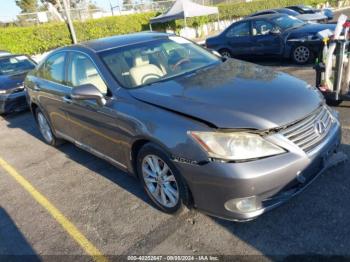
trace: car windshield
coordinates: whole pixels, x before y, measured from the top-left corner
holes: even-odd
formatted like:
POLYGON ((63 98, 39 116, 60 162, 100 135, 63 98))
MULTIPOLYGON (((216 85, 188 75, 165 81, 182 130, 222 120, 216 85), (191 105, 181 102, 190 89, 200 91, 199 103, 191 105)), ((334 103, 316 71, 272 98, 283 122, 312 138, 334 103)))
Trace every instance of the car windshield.
POLYGON ((287 16, 282 16, 272 19, 272 21, 276 24, 283 30, 285 30, 291 28, 299 27, 305 25, 305 22, 297 18, 292 16, 289 16, 285 15, 287 16))
POLYGON ((170 36, 169 38, 156 40, 141 44, 132 45, 127 47, 118 48, 102 52, 100 56, 119 83, 127 88, 133 88, 162 81, 207 67, 222 61, 216 56, 192 42, 177 36, 170 36))
POLYGON ((35 65, 28 57, 21 55, 20 56, 16 56, 0 57, 0 75, 11 75, 16 74, 34 69, 35 65))

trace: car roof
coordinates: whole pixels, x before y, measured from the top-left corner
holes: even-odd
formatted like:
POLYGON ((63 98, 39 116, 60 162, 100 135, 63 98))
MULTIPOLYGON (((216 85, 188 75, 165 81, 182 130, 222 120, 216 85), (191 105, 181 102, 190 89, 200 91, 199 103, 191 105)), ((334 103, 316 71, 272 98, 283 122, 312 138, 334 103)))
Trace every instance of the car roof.
POLYGON ((251 17, 247 17, 243 19, 245 21, 259 19, 263 18, 267 19, 271 19, 283 16, 287 16, 286 14, 276 13, 272 13, 274 14, 259 15, 251 17))
POLYGON ((291 5, 293 6, 288 6, 285 8, 301 8, 301 9, 307 6, 305 5, 291 5))
POLYGON ((262 10, 252 14, 247 17, 259 16, 257 15, 262 14, 266 12, 271 12, 276 13, 277 12, 276 9, 265 9, 267 10, 262 10))
POLYGON ((135 33, 122 35, 118 35, 109 37, 102 38, 85 42, 83 42, 72 46, 83 46, 93 50, 96 52, 99 52, 110 49, 126 46, 139 43, 153 41, 151 40, 166 38, 173 34, 166 33, 150 32, 138 32, 140 33, 135 33))

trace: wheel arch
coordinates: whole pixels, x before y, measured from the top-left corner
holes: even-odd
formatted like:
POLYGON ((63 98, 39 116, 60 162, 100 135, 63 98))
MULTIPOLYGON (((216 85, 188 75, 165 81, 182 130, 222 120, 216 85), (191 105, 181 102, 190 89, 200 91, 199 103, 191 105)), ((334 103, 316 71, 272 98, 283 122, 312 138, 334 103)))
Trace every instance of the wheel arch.
MULTIPOLYGON (((161 148, 168 156, 171 162, 173 159, 172 154, 171 154, 169 149, 159 141, 155 141, 154 139, 146 137, 139 137, 132 143, 131 148, 130 156, 131 160, 130 162, 132 170, 133 175, 138 178, 139 175, 137 171, 137 156, 139 152, 143 146, 149 143, 152 143, 161 148)), ((194 200, 193 196, 192 191, 188 182, 184 175, 179 172, 181 176, 183 181, 186 185, 189 195, 190 198, 188 203, 185 203, 186 206, 190 207, 194 204, 194 200)))

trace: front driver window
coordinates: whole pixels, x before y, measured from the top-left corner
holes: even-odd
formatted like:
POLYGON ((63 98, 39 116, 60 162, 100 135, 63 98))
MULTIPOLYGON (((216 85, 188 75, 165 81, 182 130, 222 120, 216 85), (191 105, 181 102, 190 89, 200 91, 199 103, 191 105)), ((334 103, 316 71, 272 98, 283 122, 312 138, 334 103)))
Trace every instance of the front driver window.
POLYGON ((74 87, 80 86, 86 84, 91 84, 95 86, 103 95, 107 95, 108 91, 107 87, 96 68, 89 58, 84 55, 80 54, 72 54, 71 61, 68 70, 68 84, 74 87))
POLYGON ((264 20, 256 20, 258 21, 254 21, 253 26, 253 34, 254 36, 265 35, 269 34, 273 29, 274 28, 273 24, 270 23, 264 20))
POLYGON ((230 28, 226 35, 228 37, 234 37, 249 36, 250 32, 249 23, 241 23, 239 24, 234 26, 230 28))

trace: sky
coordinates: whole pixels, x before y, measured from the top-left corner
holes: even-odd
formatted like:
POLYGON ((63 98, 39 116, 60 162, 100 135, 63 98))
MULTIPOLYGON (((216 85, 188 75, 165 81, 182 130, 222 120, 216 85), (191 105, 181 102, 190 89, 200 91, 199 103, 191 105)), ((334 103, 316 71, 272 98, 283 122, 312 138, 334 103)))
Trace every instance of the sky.
MULTIPOLYGON (((20 13, 20 9, 16 6, 15 1, 16 0, 0 0, 0 21, 10 21, 15 19, 16 15, 20 13)), ((109 1, 111 1, 112 5, 114 6, 118 4, 119 0, 93 0, 92 2, 96 4, 98 6, 106 10, 110 10, 110 5, 109 1)))

